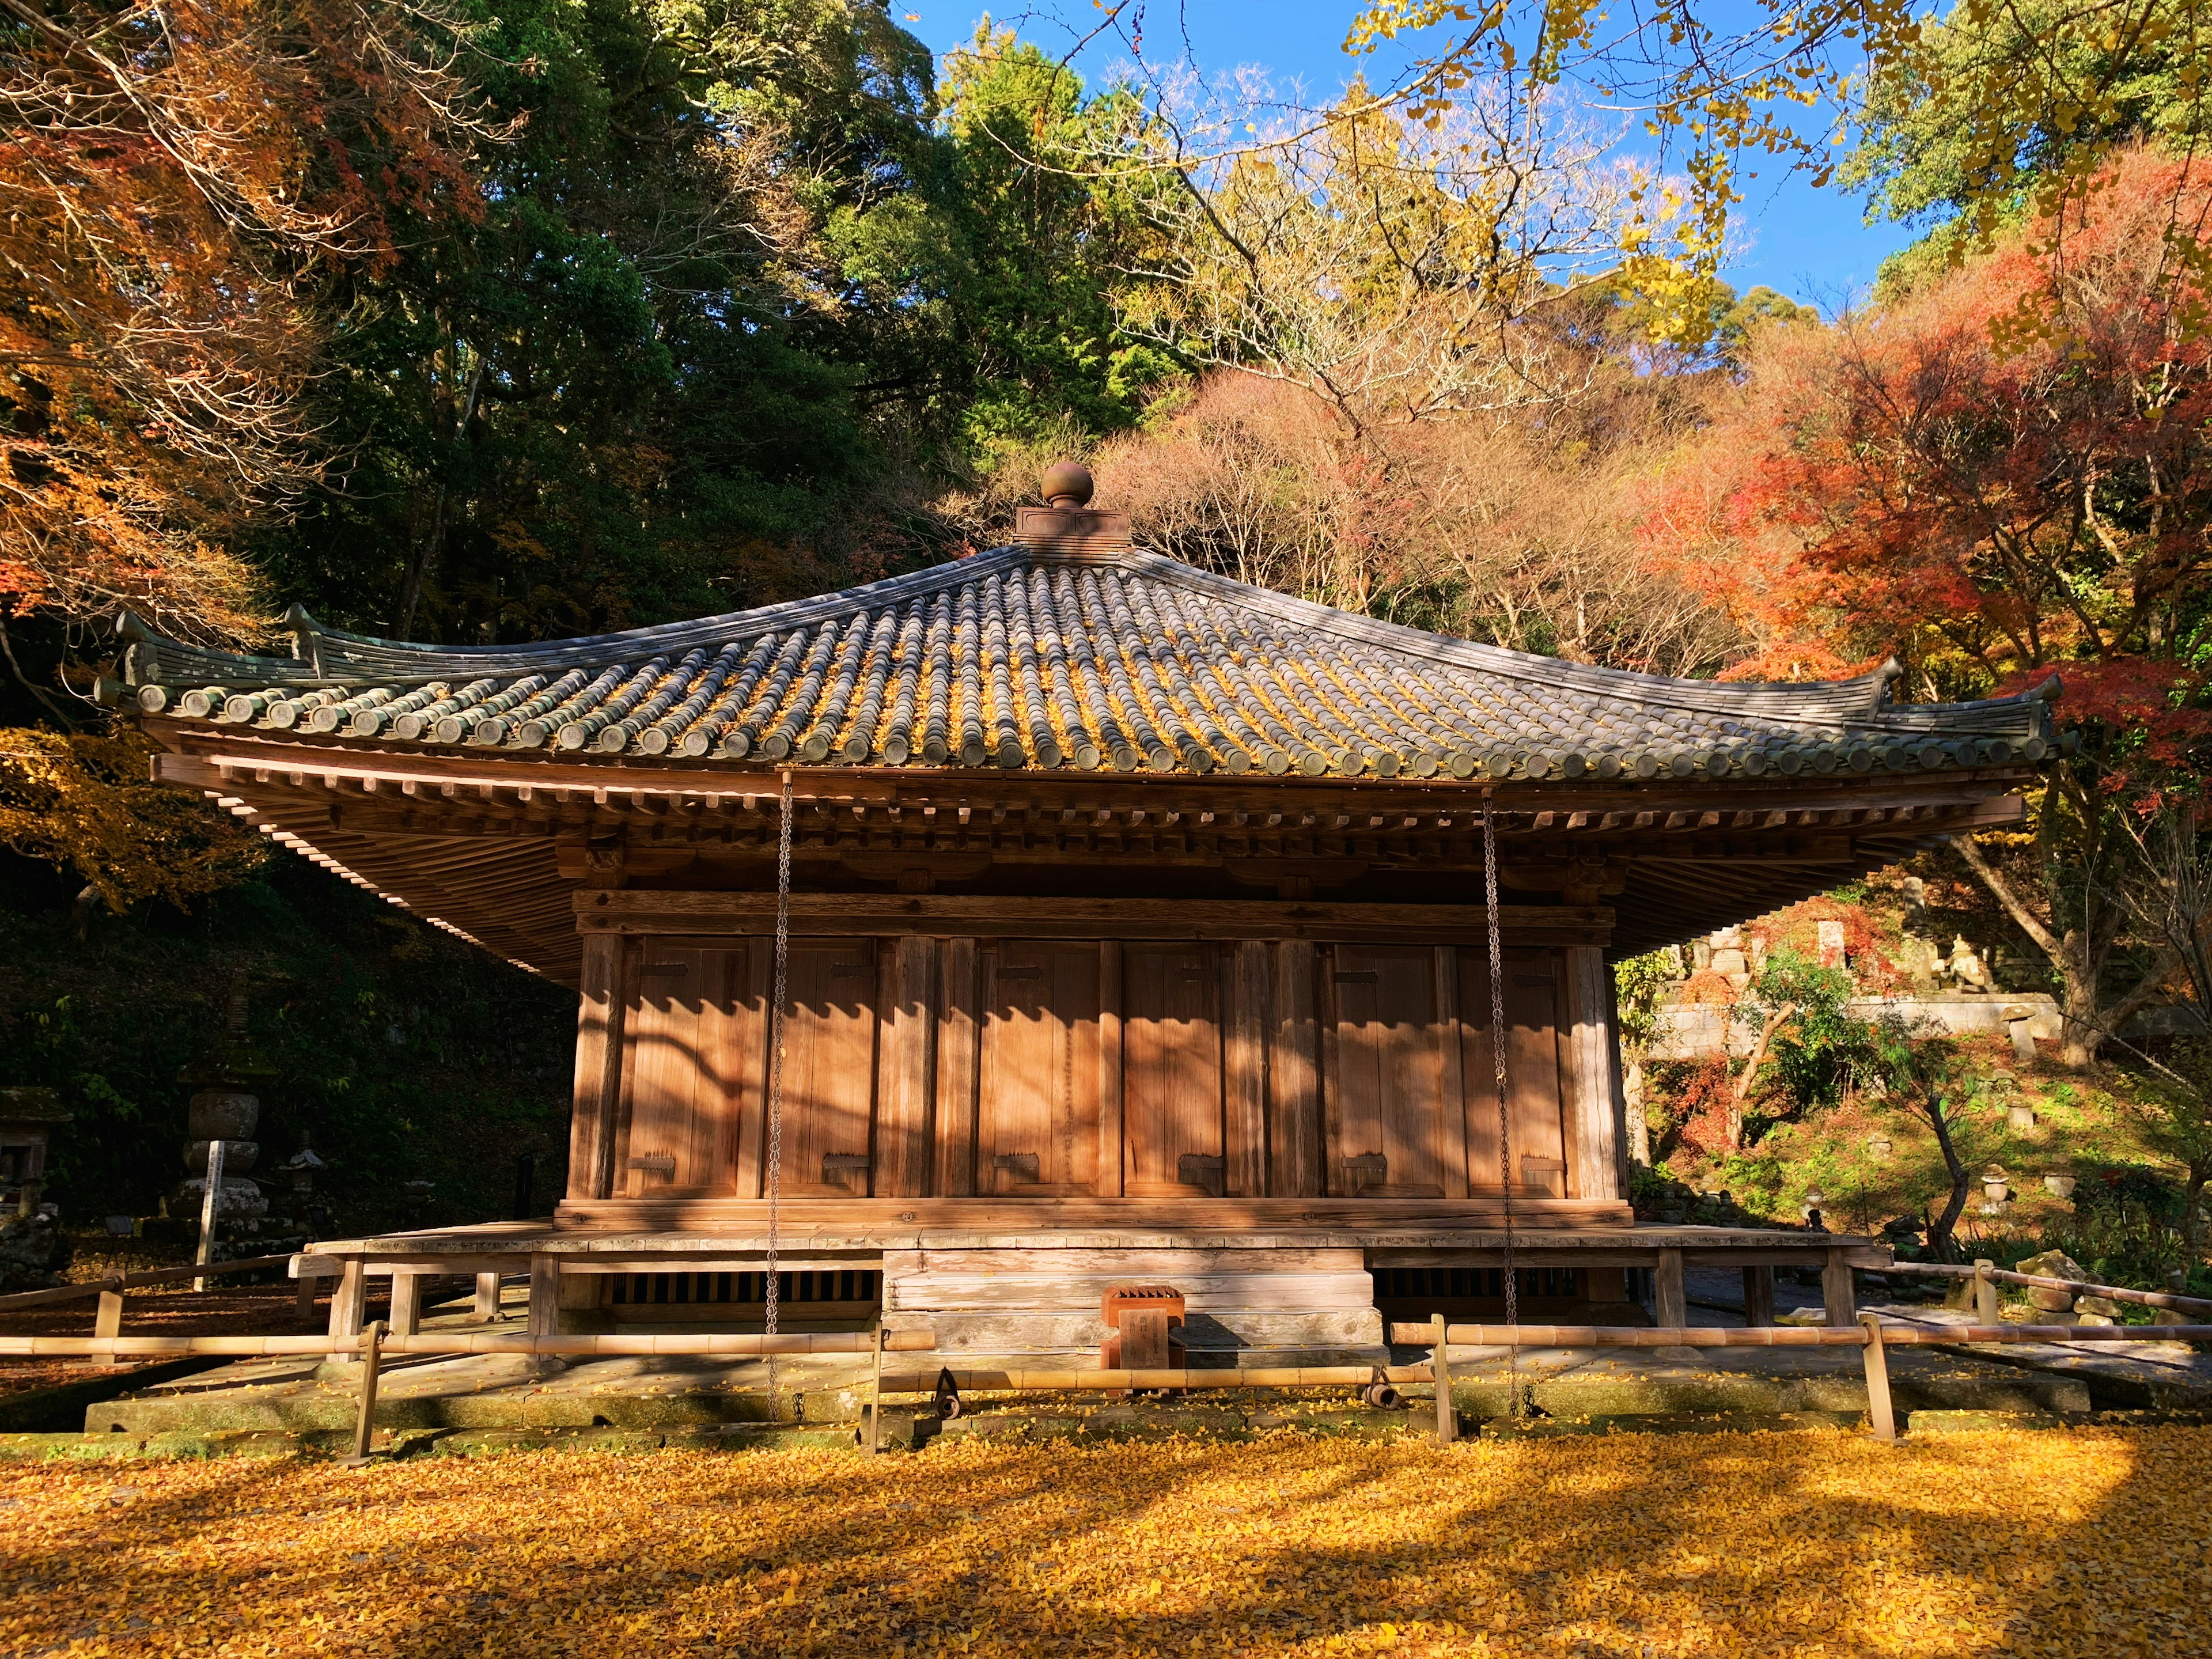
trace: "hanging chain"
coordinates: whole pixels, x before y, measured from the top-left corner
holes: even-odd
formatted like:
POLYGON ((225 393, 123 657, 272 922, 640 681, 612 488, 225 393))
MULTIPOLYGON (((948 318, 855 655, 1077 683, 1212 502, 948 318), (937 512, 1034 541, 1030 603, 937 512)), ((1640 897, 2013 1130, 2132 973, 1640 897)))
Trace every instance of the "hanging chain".
MULTIPOLYGON (((1503 1283, 1506 1323, 1510 1330, 1518 1328, 1517 1278, 1515 1253, 1510 1119, 1506 1056, 1506 1032, 1495 831, 1490 798, 1485 794, 1482 816, 1492 1016, 1492 1039, 1498 1114, 1500 1165, 1504 1198, 1504 1260, 1503 1283)), ((1522 1413, 1517 1382, 1517 1346, 1508 1346, 1509 1416, 1517 1419, 1522 1413)))
MULTIPOLYGON (((768 1224, 767 1267, 764 1287, 764 1333, 771 1337, 777 1333, 780 1296, 779 1244, 781 1167, 782 1151, 782 1077, 787 1039, 784 1007, 787 992, 788 933, 793 831, 793 785, 790 773, 783 774, 778 853, 777 892, 771 1002, 768 1018, 772 1042, 766 1117, 768 1224)), ((769 1355, 770 1410, 774 1415, 777 1378, 775 1355, 769 1355)))

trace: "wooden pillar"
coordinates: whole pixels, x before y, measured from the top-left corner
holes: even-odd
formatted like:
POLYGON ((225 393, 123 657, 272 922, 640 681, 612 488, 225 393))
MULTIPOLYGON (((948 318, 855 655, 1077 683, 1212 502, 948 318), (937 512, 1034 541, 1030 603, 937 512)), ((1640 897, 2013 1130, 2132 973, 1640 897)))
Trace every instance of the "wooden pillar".
POLYGON ((624 994, 621 982, 624 939, 615 933, 586 933, 583 938, 567 1196, 579 1200, 608 1197, 612 1194, 615 1119, 618 1106, 624 994))
POLYGON ((501 1295, 501 1275, 495 1272, 481 1272, 476 1274, 472 1317, 478 1322, 491 1322, 500 1318, 501 1295))
POLYGON ((1433 951, 1435 996, 1434 1033, 1439 1045, 1441 1128, 1439 1146, 1443 1190, 1447 1198, 1465 1198, 1469 1192, 1468 1125, 1463 1073, 1464 1050, 1459 1015, 1458 951, 1455 946, 1438 946, 1433 951))
POLYGON ((975 939, 963 937, 945 939, 940 942, 939 984, 940 1009, 934 1083, 934 1196, 966 1197, 975 1195, 975 1168, 980 1036, 975 939))
POLYGON ((1747 1327, 1771 1327, 1775 1322, 1775 1291, 1774 1269, 1770 1266, 1756 1266, 1741 1268, 1745 1310, 1745 1322, 1747 1327))
POLYGON ((1659 1251, 1655 1276, 1656 1297, 1656 1323, 1662 1328, 1681 1328, 1687 1324, 1683 1251, 1679 1248, 1662 1248, 1659 1251))
POLYGON ((1269 1045, 1269 1194, 1273 1196, 1310 1197, 1323 1194, 1318 1027, 1316 1006, 1316 949, 1311 942, 1291 939, 1275 945, 1269 1045))
POLYGON ((359 1258, 345 1258, 331 1298, 327 1334, 334 1339, 357 1335, 362 1328, 366 1296, 366 1275, 364 1264, 359 1258))
POLYGON ((402 1268, 394 1272, 392 1280, 388 1329, 395 1336, 411 1336, 417 1333, 419 1323, 419 1297, 421 1276, 402 1268))
POLYGON ((1102 941, 1098 972, 1099 1023, 1097 1055, 1098 1071, 1097 1086, 1099 1140, 1094 1190, 1097 1196, 1117 1197, 1124 1194, 1126 1176, 1124 1108, 1124 1060, 1121 1013, 1124 975, 1121 946, 1118 941, 1102 941))
POLYGON ((1620 1174, 1625 1126, 1624 1110, 1615 1091, 1607 1013, 1613 989, 1600 947, 1575 945, 1564 948, 1568 1030, 1563 1034, 1568 1061, 1568 1196, 1583 1200, 1619 1200, 1623 1194, 1620 1174))
POLYGON ((1828 1249, 1822 1275, 1823 1303, 1826 1324, 1832 1327, 1847 1327, 1858 1322, 1854 1272, 1848 1261, 1848 1252, 1840 1247, 1828 1249))
POLYGON ((1247 940, 1234 945, 1231 972, 1231 995, 1225 1046, 1225 1196, 1259 1197, 1267 1193, 1267 1032, 1271 947, 1266 942, 1247 940))
POLYGON ((558 1335, 558 1316, 561 1279, 559 1257, 549 1253, 535 1253, 530 1256, 531 1270, 527 1333, 532 1337, 558 1335))
POLYGON ((879 1008, 878 1117, 872 1191, 876 1196, 917 1197, 927 1194, 930 1182, 929 1131, 935 942, 924 935, 902 935, 890 941, 883 977, 883 995, 879 1008))

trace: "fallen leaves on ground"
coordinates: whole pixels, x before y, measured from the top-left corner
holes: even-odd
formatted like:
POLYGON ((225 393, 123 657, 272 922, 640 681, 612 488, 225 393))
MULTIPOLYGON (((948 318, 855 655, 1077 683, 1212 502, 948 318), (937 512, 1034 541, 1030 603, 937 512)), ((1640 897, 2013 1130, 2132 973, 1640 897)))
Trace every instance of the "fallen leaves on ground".
POLYGON ((2178 1428, 1960 1433, 1887 1448, 1843 1431, 1583 1438, 1448 1449, 1278 1435, 1243 1445, 1182 1442, 1087 1449, 946 1444, 870 1462, 836 1452, 585 1454, 415 1459, 358 1471, 306 1461, 23 1465, 0 1468, 0 1651, 13 1655, 702 1656, 1324 1655, 1647 1656, 1832 1655, 2184 1656, 2212 1653, 2212 1431, 2178 1428))

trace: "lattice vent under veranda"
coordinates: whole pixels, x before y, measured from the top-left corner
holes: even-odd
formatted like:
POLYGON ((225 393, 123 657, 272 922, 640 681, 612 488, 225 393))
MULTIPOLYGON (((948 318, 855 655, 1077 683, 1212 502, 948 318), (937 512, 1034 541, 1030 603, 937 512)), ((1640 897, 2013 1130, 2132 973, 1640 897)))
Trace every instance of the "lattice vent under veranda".
MULTIPOLYGON (((765 1305, 766 1273, 756 1272, 702 1272, 614 1274, 610 1302, 613 1305, 765 1305)), ((879 1294, 879 1272, 864 1269, 783 1271, 777 1276, 780 1304, 875 1304, 879 1294)))

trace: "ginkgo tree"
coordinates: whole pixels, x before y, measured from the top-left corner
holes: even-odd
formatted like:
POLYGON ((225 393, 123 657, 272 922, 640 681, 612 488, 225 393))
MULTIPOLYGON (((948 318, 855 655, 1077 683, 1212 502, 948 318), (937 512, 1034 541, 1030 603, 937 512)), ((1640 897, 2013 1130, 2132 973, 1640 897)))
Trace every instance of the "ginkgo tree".
MULTIPOLYGON (((2059 204, 2089 188, 2108 143, 2123 141, 2150 124, 2170 133, 2201 133, 2212 0, 1959 0, 1941 24, 1909 0, 1756 0, 1747 7, 1677 0, 1609 9, 1596 0, 1375 0, 1352 20, 1345 46, 1363 55, 1392 41, 1413 49, 1412 67, 1388 91, 1394 106, 1429 119, 1504 84, 1528 96, 1566 84, 1642 125, 1668 167, 1686 179, 1688 205, 1676 234, 1681 281, 1717 270, 1745 180, 1763 167, 1804 168, 1827 184, 1865 126, 1911 129, 1942 152, 1943 198, 1972 234, 1962 244, 1986 246, 2025 200, 2051 231, 2066 228, 2059 204), (2146 111, 2146 82, 2155 82, 2155 109, 2146 111)), ((1865 183, 1882 168, 1861 155, 1855 177, 1865 183)))

